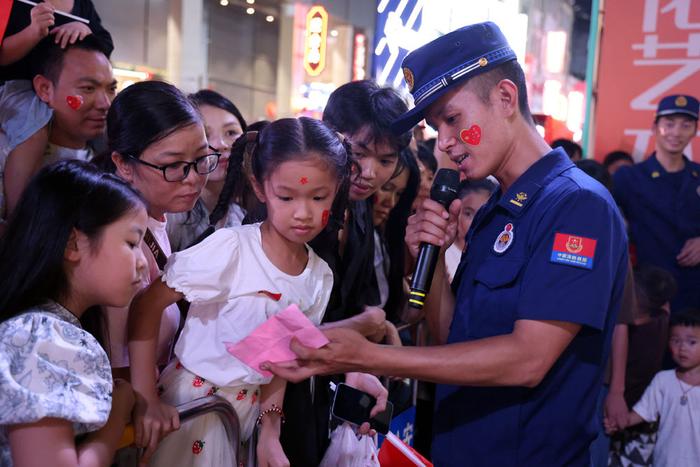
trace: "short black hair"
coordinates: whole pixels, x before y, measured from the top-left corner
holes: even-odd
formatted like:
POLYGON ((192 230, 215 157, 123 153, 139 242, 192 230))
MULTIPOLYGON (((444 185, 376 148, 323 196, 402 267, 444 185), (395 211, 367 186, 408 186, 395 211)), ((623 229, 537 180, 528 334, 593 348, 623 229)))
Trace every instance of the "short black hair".
POLYGON ((700 327, 700 309, 692 308, 694 309, 685 309, 680 312, 671 314, 669 323, 671 327, 677 326, 692 327, 700 327))
POLYGON ((481 191, 486 191, 489 195, 493 193, 499 186, 489 178, 483 178, 485 179, 473 180, 464 180, 460 182, 458 189, 458 198, 462 199, 469 194, 474 192, 481 191))
POLYGON ((438 166, 438 162, 433 153, 426 144, 420 143, 418 145, 417 157, 420 162, 428 169, 433 173, 433 175, 437 172, 438 166))
POLYGON ((609 167, 616 162, 624 160, 634 164, 634 159, 628 152, 620 150, 616 150, 609 153, 605 156, 603 163, 604 167, 608 168, 609 167))
POLYGON ((523 117, 529 125, 534 125, 534 121, 529 107, 526 80, 521 65, 515 60, 510 60, 499 65, 491 70, 478 75, 467 81, 481 101, 488 105, 491 89, 504 79, 512 81, 516 86, 518 91, 518 108, 523 117))
POLYGON ((361 80, 344 84, 331 93, 323 113, 323 121, 335 131, 351 136, 367 126, 372 140, 376 142, 384 142, 393 147, 398 153, 409 145, 412 135, 411 130, 399 135, 394 135, 391 129, 391 123, 409 110, 407 104, 393 88, 380 86, 372 80, 361 80))
POLYGON ((565 138, 555 139, 551 144, 552 148, 562 147, 569 157, 573 158, 577 151, 581 157, 583 155, 583 151, 581 146, 573 141, 565 138))
POLYGON ((613 181, 606 167, 594 160, 590 159, 585 159, 576 162, 576 166, 588 175, 598 181, 610 191, 612 191, 613 181))
POLYGON ((43 39, 36 47, 32 53, 33 71, 33 75, 41 75, 47 78, 55 85, 57 83, 62 71, 64 58, 67 52, 73 49, 77 49, 102 53, 108 59, 109 54, 103 43, 91 34, 81 40, 62 48, 54 42, 54 36, 49 36, 43 39))

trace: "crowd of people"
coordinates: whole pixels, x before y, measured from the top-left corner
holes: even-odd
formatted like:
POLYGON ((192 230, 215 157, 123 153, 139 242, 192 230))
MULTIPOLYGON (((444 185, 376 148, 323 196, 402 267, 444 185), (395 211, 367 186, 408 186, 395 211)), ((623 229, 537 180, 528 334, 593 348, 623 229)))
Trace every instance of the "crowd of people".
MULTIPOLYGON (((143 465, 260 466, 311 466, 320 464, 330 445, 332 384, 343 381, 375 396, 374 415, 400 394, 378 377, 414 378, 425 382, 432 417, 420 419, 416 444, 435 465, 700 466, 700 166, 682 154, 697 132, 699 101, 688 94, 662 98, 653 123, 656 151, 641 164, 620 150, 597 162, 572 140, 545 141, 536 130, 529 108, 524 74, 500 29, 491 22, 462 27, 410 53, 402 65, 414 108, 395 90, 367 80, 345 83, 331 94, 321 120, 303 117, 248 123, 232 101, 211 89, 188 95, 162 80, 135 83, 118 93, 109 58, 114 46, 90 0, 54 0, 13 9, 0 54, 0 465, 127 465, 117 451, 125 427, 131 423, 143 465), (250 366, 229 349, 292 304, 327 336, 328 344, 316 349, 291 340, 297 360, 250 366), (233 448, 217 414, 205 414, 181 425, 176 407, 213 394, 229 403, 238 417, 242 445, 233 448), (438 263, 423 311, 407 306, 408 284, 423 242, 441 247, 438 263), (455 201, 446 208, 429 197, 433 177, 447 165, 460 171, 455 201), (417 346, 418 335, 396 329, 426 321, 428 346, 417 346), (439 133, 435 140, 424 140, 417 124, 423 120, 439 133), (89 25, 58 15, 57 9, 90 19, 89 25)), ((373 435, 368 423, 361 425, 357 436, 373 435)))

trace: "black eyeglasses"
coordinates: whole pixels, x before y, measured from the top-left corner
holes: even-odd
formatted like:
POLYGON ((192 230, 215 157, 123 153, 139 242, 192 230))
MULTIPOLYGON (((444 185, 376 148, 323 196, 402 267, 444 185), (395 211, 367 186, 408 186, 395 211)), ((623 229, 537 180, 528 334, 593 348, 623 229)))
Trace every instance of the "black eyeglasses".
POLYGON ((152 168, 162 171, 165 180, 169 182, 178 182, 186 179, 193 166, 197 174, 205 175, 214 171, 217 167, 221 153, 212 153, 200 157, 191 162, 176 162, 168 165, 160 166, 144 161, 131 155, 125 156, 137 162, 152 168))

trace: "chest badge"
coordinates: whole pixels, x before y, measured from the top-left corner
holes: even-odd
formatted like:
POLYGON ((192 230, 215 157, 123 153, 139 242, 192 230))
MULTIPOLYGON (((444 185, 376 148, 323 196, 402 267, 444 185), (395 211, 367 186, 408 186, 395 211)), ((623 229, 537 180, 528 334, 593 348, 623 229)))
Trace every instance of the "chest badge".
POLYGON ((658 171, 654 171, 651 173, 651 177, 654 178, 656 178, 660 177, 660 172, 658 171))
POLYGON ((504 229, 498 236, 494 244, 493 249, 495 253, 500 254, 504 253, 511 245, 514 239, 514 231, 512 222, 505 225, 504 229))

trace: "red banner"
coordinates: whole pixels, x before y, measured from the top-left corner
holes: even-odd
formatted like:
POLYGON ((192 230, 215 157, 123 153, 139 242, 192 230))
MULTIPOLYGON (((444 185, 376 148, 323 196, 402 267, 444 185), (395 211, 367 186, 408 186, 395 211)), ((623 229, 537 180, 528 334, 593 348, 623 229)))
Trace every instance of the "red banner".
MULTIPOLYGON (((656 107, 660 99, 665 95, 681 93, 700 97, 700 2, 696 0, 614 0, 605 2, 605 6, 601 39, 594 132, 595 140, 594 150, 596 159, 601 159, 609 152, 620 149, 632 153, 637 160, 642 160, 653 151, 652 127, 656 107)), ((686 150, 686 155, 700 161, 700 138, 695 138, 686 150)))

